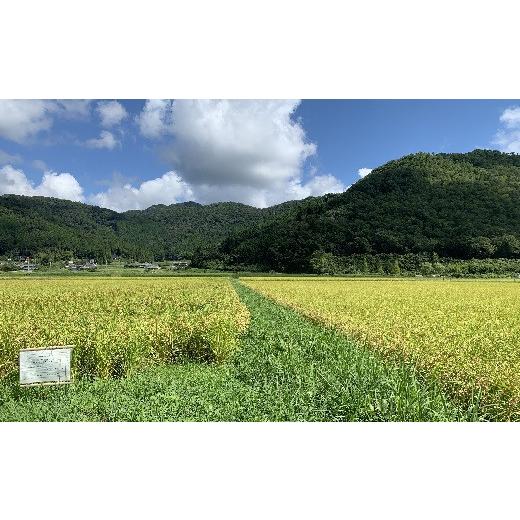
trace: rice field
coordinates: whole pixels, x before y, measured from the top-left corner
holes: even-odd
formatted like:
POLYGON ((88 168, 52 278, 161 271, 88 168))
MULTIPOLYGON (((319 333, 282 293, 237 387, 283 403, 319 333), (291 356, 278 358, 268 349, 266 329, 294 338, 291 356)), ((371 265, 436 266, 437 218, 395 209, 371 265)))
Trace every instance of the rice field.
POLYGON ((275 303, 235 280, 233 284, 239 296, 250 312, 250 322, 246 333, 241 336, 234 354, 221 363, 188 362, 164 364, 149 367, 123 378, 78 378, 70 385, 26 387, 20 388, 15 377, 0 381, 0 421, 303 421, 479 421, 489 419, 481 412, 479 400, 462 405, 453 402, 436 382, 420 378, 415 368, 404 363, 391 362, 373 350, 363 348, 355 341, 340 332, 313 322, 297 312, 275 303))
POLYGON ((249 321, 249 311, 240 301, 229 280, 224 278, 178 278, 156 279, 133 278, 43 279, 23 279, 1 280, 0 288, 0 379, 18 372, 19 349, 46 347, 53 345, 74 345, 72 372, 75 377, 100 378, 122 377, 144 368, 161 363, 170 363, 185 359, 203 361, 221 361, 227 358, 237 346, 239 337, 246 329, 249 321))
POLYGON ((249 277, 238 280, 207 276, 159 278, 63 278, 5 279, 0 282, 0 379, 0 416, 42 420, 87 418, 101 420, 154 420, 154 412, 163 398, 161 420, 203 420, 207 418, 230 420, 520 420, 520 282, 508 281, 448 281, 436 280, 249 277), (74 344, 72 372, 77 384, 68 388, 17 392, 19 349, 74 344), (99 381, 123 393, 117 398, 127 404, 118 412, 107 409, 99 381), (153 404, 140 400, 152 394, 153 404), (65 395, 71 407, 63 411, 65 395), (266 304, 260 294, 277 303, 266 304), (180 389, 177 378, 187 386, 180 389))
POLYGON ((520 283, 513 281, 469 281, 356 279, 274 278, 243 278, 244 284, 278 302, 286 305, 324 325, 335 328, 380 353, 409 362, 426 374, 434 377, 456 399, 464 403, 479 394, 489 415, 502 420, 520 420, 520 283))

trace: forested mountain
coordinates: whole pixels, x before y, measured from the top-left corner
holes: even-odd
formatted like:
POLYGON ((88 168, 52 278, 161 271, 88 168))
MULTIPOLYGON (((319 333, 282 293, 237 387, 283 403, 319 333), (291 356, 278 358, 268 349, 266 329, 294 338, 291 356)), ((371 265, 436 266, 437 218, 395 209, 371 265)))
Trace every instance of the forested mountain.
POLYGON ((0 254, 33 254, 40 251, 66 252, 103 259, 115 254, 135 259, 191 257, 195 264, 228 268, 242 267, 293 272, 309 271, 316 254, 330 254, 335 256, 428 253, 456 258, 520 258, 520 156, 492 151, 476 150, 466 154, 437 154, 417 153, 390 162, 374 170, 343 193, 310 198, 264 209, 229 202, 204 205, 191 202, 122 213, 78 203, 49 198, 6 195, 0 197, 0 254))
POLYGON ((0 197, 0 254, 12 256, 19 254, 32 256, 39 252, 52 252, 56 254, 74 252, 78 255, 104 257, 124 247, 123 243, 114 231, 119 215, 113 211, 83 204, 54 198, 5 195, 0 197))
POLYGON ((67 258, 71 256, 91 257, 101 261, 108 260, 114 255, 143 260, 192 256, 197 247, 214 248, 233 231, 253 227, 262 222, 290 209, 293 203, 288 203, 262 210, 242 204, 229 202, 203 205, 192 202, 169 205, 157 205, 142 211, 128 211, 123 213, 75 202, 52 198, 5 195, 0 197, 0 255, 33 255, 44 252, 52 254, 56 258, 67 258))
POLYGON ((246 231, 235 233, 224 242, 221 251, 224 261, 230 265, 257 265, 261 268, 296 272, 310 270, 310 259, 314 252, 320 251, 343 257, 355 254, 369 254, 390 253, 399 254, 428 252, 456 258, 489 257, 520 257, 520 156, 492 151, 476 150, 465 154, 436 154, 418 153, 392 161, 374 170, 343 193, 309 199, 301 203, 293 214, 286 214, 277 219, 246 231))

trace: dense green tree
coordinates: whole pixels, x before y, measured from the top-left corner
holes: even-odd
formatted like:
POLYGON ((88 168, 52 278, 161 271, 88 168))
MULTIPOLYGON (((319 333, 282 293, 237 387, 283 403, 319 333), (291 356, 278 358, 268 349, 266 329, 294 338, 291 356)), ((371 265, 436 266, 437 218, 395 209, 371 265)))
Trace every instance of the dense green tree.
POLYGON ((515 258, 520 257, 520 240, 516 236, 512 235, 502 235, 504 236, 497 237, 495 241, 496 247, 496 252, 499 257, 506 258, 515 258))
POLYGON ((389 261, 388 268, 388 274, 392 275, 393 276, 397 276, 401 274, 401 271, 398 260, 395 258, 389 261))
POLYGON ((478 258, 485 258, 492 257, 496 251, 496 247, 493 243, 491 239, 483 236, 479 236, 474 238, 469 239, 468 244, 468 256, 478 258))
POLYGON ((435 271, 433 266, 432 263, 428 262, 423 262, 420 267, 420 273, 425 276, 433 275, 435 271))

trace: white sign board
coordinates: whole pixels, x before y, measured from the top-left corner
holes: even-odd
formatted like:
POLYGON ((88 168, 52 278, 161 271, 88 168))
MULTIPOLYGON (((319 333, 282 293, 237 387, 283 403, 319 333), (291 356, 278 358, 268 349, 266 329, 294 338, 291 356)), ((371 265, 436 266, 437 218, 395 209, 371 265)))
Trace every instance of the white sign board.
POLYGON ((20 351, 19 365, 20 367, 20 385, 27 385, 38 384, 69 383, 71 380, 71 356, 72 346, 61 346, 57 347, 50 347, 46 349, 26 349, 20 351))

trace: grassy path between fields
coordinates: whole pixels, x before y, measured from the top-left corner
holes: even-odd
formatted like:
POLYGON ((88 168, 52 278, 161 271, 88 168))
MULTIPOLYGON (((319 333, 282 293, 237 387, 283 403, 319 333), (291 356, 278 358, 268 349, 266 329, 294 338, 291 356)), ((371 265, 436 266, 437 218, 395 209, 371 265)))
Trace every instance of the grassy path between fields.
POLYGON ((480 420, 478 403, 463 408, 452 403, 435 383, 418 378, 414 369, 406 365, 388 362, 375 353, 360 347, 341 334, 313 323, 291 310, 276 304, 234 281, 237 292, 251 312, 251 325, 241 344, 241 350, 228 362, 220 365, 188 364, 156 367, 122 380, 79 381, 66 387, 19 388, 16 380, 0 382, 0 421, 437 421, 480 420))

